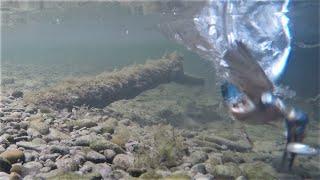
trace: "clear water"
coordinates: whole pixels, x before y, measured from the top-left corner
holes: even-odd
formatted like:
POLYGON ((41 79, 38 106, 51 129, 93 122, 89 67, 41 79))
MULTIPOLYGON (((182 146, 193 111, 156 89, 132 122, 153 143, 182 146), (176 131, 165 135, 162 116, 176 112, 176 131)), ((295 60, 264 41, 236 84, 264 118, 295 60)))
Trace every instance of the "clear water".
MULTIPOLYGON (((123 3, 101 2, 84 3, 76 2, 62 3, 57 6, 57 2, 45 3, 41 9, 38 1, 18 6, 14 4, 9 5, 7 9, 2 7, 1 42, 1 79, 8 81, 13 78, 16 83, 2 86, 5 90, 3 96, 17 89, 27 92, 36 92, 40 89, 52 86, 66 78, 93 75, 106 71, 111 71, 134 64, 142 64, 149 59, 158 59, 167 53, 177 51, 184 55, 184 71, 190 74, 202 77, 206 80, 206 88, 185 86, 176 84, 161 85, 155 89, 146 92, 132 100, 116 103, 112 107, 121 113, 136 110, 146 114, 154 114, 172 111, 175 116, 168 117, 168 121, 175 126, 184 130, 199 133, 214 134, 232 140, 239 140, 242 126, 246 126, 248 133, 252 136, 257 152, 268 154, 273 157, 281 157, 281 149, 284 142, 283 132, 284 130, 281 122, 273 126, 267 124, 259 125, 238 125, 235 121, 230 122, 230 117, 222 107, 220 94, 216 85, 214 68, 207 61, 185 47, 167 39, 157 27, 158 24, 169 20, 168 15, 164 16, 162 12, 152 9, 144 14, 138 9, 130 8, 123 3), (181 104, 185 105, 183 110, 179 109, 181 104)), ((319 93, 319 11, 320 3, 315 1, 293 1, 289 7, 290 28, 293 36, 293 46, 288 65, 280 81, 281 84, 287 85, 296 92, 296 97, 292 100, 292 105, 299 105, 310 115, 311 120, 308 126, 309 132, 305 142, 314 146, 319 146, 319 105, 310 105, 310 98, 316 97, 319 93), (301 42, 315 45, 315 47, 302 47, 301 42)), ((297 172, 299 177, 307 177, 316 178, 320 176, 316 165, 317 159, 311 157, 310 164, 306 163, 310 160, 304 157, 299 162, 300 168, 297 172)), ((198 149, 195 144, 191 149, 198 149)), ((287 178, 291 176, 283 176, 287 178)))

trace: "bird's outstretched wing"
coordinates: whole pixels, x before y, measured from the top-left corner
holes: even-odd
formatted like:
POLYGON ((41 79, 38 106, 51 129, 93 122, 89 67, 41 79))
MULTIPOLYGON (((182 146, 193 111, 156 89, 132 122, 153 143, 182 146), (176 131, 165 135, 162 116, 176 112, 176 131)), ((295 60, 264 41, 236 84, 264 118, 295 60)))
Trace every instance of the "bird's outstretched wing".
POLYGON ((263 70, 258 63, 253 57, 246 45, 242 42, 236 41, 227 51, 224 56, 224 60, 228 63, 229 75, 230 81, 241 89, 254 103, 260 103, 260 98, 263 92, 268 91, 273 91, 273 84, 268 78, 263 70))

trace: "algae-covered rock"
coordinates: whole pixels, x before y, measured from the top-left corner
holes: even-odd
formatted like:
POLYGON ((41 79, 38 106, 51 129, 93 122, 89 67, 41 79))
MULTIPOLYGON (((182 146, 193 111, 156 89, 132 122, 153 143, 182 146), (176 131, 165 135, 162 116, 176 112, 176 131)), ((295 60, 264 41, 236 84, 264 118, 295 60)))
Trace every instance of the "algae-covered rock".
POLYGON ((214 175, 215 177, 222 178, 229 178, 234 179, 242 175, 242 173, 240 169, 236 164, 232 163, 227 163, 223 165, 218 165, 213 168, 213 172, 208 172, 214 175))
POLYGON ((67 172, 70 171, 75 171, 79 169, 79 165, 78 162, 71 158, 60 158, 62 159, 58 159, 55 164, 56 164, 57 168, 60 169, 61 169, 67 172))
POLYGON ((243 157, 241 155, 243 154, 236 152, 228 151, 224 151, 226 152, 223 152, 223 156, 221 157, 223 162, 223 163, 232 162, 237 164, 244 163, 245 161, 243 157))
POLYGON ((106 140, 102 139, 97 139, 99 140, 95 140, 90 143, 90 148, 98 152, 103 150, 110 149, 114 150, 117 153, 124 153, 124 150, 119 146, 118 145, 106 140))
POLYGON ((175 172, 171 175, 164 177, 163 180, 189 180, 192 178, 186 173, 188 172, 183 172, 177 171, 179 172, 175 172))
POLYGON ((40 169, 44 166, 39 162, 33 161, 29 162, 28 162, 24 164, 23 165, 22 175, 24 176, 25 175, 29 175, 34 176, 39 173, 40 173, 40 169))
POLYGON ((128 168, 127 171, 130 175, 134 177, 138 177, 142 174, 146 172, 146 169, 138 168, 128 168))
POLYGON ((89 151, 88 153, 87 151, 86 158, 88 161, 91 161, 95 163, 101 163, 106 161, 106 160, 105 156, 95 151, 89 151))
POLYGON ((208 159, 208 156, 205 152, 201 151, 197 151, 193 152, 190 156, 190 163, 192 163, 192 165, 193 165, 204 162, 205 161, 208 159))
MULTIPOLYGON (((97 174, 92 173, 92 174, 81 175, 74 173, 71 172, 67 173, 59 173, 59 174, 47 177, 48 180, 83 180, 94 179, 93 177, 99 178, 97 174)), ((101 176, 100 177, 101 179, 101 176)))
POLYGON ((51 141, 56 140, 61 140, 70 138, 70 136, 65 133, 62 132, 57 129, 53 128, 49 128, 49 133, 47 137, 45 137, 51 141))
POLYGON ((145 180, 150 179, 160 179, 164 177, 159 173, 158 173, 154 170, 150 170, 148 171, 147 172, 142 174, 139 178, 142 179, 147 179, 145 180))
POLYGON ((273 180, 277 179, 277 173, 273 167, 265 163, 257 161, 258 162, 250 163, 244 163, 240 165, 240 167, 243 172, 248 179, 260 179, 269 180, 273 180))
POLYGON ((120 169, 118 169, 113 171, 107 176, 106 180, 107 179, 123 179, 127 180, 128 179, 132 179, 130 175, 125 171, 120 169))
POLYGON ((45 145, 44 144, 40 144, 32 142, 20 141, 16 143, 17 146, 22 147, 26 149, 34 150, 38 151, 42 151, 45 147, 45 145))
POLYGON ((69 120, 68 125, 70 128, 79 129, 80 129, 84 127, 89 128, 96 126, 97 126, 97 124, 94 120, 90 119, 79 119, 81 120, 70 121, 69 120))
POLYGON ((33 116, 28 119, 29 121, 29 127, 36 130, 42 134, 44 134, 44 135, 49 133, 49 125, 45 123, 44 124, 44 119, 40 115, 36 115, 34 116, 33 116))

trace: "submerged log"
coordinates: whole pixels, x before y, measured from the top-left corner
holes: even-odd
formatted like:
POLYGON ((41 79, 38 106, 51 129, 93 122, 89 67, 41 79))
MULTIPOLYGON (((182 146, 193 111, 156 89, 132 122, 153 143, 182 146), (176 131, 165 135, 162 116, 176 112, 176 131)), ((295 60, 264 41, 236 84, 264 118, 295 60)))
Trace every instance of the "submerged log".
POLYGON ((144 65, 135 65, 121 69, 122 70, 107 73, 103 73, 94 77, 65 81, 60 83, 53 87, 35 93, 27 94, 25 98, 26 101, 35 105, 48 107, 56 109, 62 109, 66 108, 70 109, 75 106, 103 107, 115 101, 122 99, 127 99, 132 98, 144 91, 155 87, 163 83, 168 83, 172 81, 187 83, 189 80, 191 84, 204 84, 202 79, 186 77, 183 70, 183 58, 175 53, 173 53, 159 60, 146 62, 144 65))

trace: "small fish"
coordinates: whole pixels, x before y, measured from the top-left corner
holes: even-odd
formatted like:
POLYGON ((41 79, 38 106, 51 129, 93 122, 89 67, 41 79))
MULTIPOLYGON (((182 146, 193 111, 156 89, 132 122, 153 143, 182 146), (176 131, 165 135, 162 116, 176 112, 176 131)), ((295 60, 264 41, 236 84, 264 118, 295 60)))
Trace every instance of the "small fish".
POLYGON ((300 143, 289 143, 287 146, 287 151, 293 153, 295 153, 301 155, 309 155, 311 156, 316 155, 320 155, 320 150, 312 147, 308 145, 300 143))

